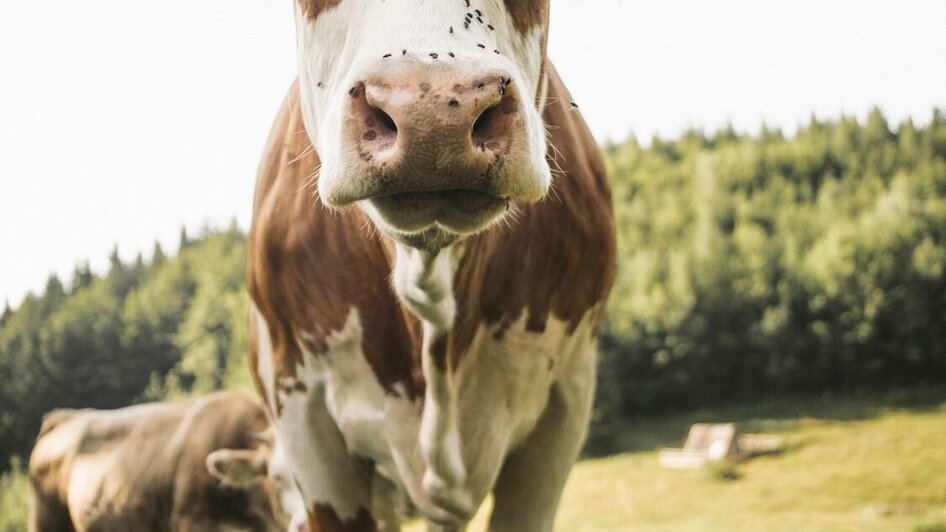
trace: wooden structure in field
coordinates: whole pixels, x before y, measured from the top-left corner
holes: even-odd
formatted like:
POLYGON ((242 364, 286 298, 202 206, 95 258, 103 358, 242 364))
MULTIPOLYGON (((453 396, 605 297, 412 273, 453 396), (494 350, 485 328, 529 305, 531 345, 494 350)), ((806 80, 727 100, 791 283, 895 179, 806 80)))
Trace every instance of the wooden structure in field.
POLYGON ((739 451, 737 443, 737 431, 735 425, 731 423, 723 424, 709 424, 699 423, 691 426, 682 449, 665 449, 660 452, 659 458, 661 466, 669 468, 682 468, 693 469, 702 467, 711 462, 717 462, 737 455, 739 451))
POLYGON ((697 423, 691 426, 682 449, 664 448, 659 455, 660 465, 667 468, 690 469, 700 468, 710 463, 737 458, 743 459, 755 456, 782 452, 784 446, 782 436, 767 434, 739 434, 734 423, 716 424, 697 423))

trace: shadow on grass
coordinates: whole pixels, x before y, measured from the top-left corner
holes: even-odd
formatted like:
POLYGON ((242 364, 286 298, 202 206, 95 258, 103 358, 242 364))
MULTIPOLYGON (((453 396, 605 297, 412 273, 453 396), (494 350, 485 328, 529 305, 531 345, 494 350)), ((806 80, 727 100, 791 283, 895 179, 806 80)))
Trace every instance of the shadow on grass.
MULTIPOLYGON (((598 457, 631 452, 649 452, 665 447, 680 447, 690 426, 695 423, 735 423, 741 432, 776 433, 794 430, 805 420, 836 422, 854 422, 872 419, 889 412, 900 411, 916 413, 931 412, 946 404, 946 390, 930 388, 918 388, 859 393, 837 396, 776 398, 749 404, 721 405, 692 411, 643 416, 639 418, 621 420, 610 423, 593 425, 584 452, 585 457, 598 457)), ((798 443, 782 451, 793 452, 798 443)))

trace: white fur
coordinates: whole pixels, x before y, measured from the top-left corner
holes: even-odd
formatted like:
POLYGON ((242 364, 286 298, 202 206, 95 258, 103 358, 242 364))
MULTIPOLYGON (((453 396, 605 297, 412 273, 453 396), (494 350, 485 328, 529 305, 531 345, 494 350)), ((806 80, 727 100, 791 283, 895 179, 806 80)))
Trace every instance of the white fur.
MULTIPOLYGON (((296 377, 283 377, 281 384, 290 391, 277 391, 281 414, 275 421, 278 437, 284 443, 295 477, 299 484, 304 500, 309 507, 316 503, 331 505, 340 519, 347 520, 358 517, 359 506, 371 507, 360 503, 364 497, 363 489, 356 480, 359 476, 336 424, 328 410, 326 388, 328 374, 325 358, 306 353, 302 365, 296 368, 296 377), (305 392, 295 392, 291 389, 299 382, 305 386, 305 392)), ((331 352, 350 357, 361 356, 360 346, 351 340, 360 336, 361 325, 353 312, 342 329, 332 334, 327 340, 331 352)))
POLYGON ((438 368, 432 353, 432 344, 452 328, 456 313, 456 303, 452 287, 454 274, 459 260, 459 247, 452 247, 434 254, 397 243, 395 263, 392 282, 398 295, 423 322, 422 368, 426 384, 425 408, 423 412, 420 430, 420 445, 427 467, 423 481, 424 488, 441 503, 452 507, 458 512, 471 512, 472 501, 467 493, 458 490, 466 476, 457 424, 456 388, 453 375, 438 368))
POLYGON ((267 468, 267 475, 269 479, 277 489, 278 499, 283 510, 290 518, 289 531, 299 530, 305 525, 307 518, 307 513, 304 501, 296 486, 285 448, 281 440, 277 436, 272 447, 267 468))
POLYGON ((433 327, 430 333, 438 335, 443 334, 452 328, 456 313, 456 303, 452 288, 454 272, 459 262, 461 248, 456 246, 440 251, 435 254, 407 246, 399 242, 395 243, 396 253, 392 282, 396 293, 412 312, 433 327))
POLYGON ((255 304, 250 303, 250 324, 255 327, 257 346, 257 373, 262 384, 264 396, 267 403, 271 407, 276 405, 274 371, 272 342, 267 324, 263 316, 255 304))

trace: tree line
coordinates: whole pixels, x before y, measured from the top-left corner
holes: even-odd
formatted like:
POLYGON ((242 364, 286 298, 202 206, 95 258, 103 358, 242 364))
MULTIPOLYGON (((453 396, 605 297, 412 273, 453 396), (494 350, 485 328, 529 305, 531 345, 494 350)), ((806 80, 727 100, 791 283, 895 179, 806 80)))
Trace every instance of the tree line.
POLYGON ((752 401, 777 395, 839 393, 876 388, 942 383, 946 376, 946 112, 935 110, 927 127, 918 127, 908 119, 893 129, 877 108, 861 123, 851 116, 825 122, 813 118, 790 138, 764 126, 756 136, 740 135, 728 128, 709 136, 694 130, 673 141, 654 140, 646 150, 633 141, 604 147, 612 182, 619 241, 619 267, 602 343, 596 425, 599 433, 610 422, 636 415, 731 401, 752 401))
POLYGON ((248 296, 245 289, 246 236, 233 224, 227 231, 207 231, 198 239, 190 239, 182 229, 179 253, 171 260, 157 243, 149 261, 139 257, 127 264, 113 251, 108 272, 99 277, 85 265, 78 265, 67 287, 55 276, 51 276, 41 296, 28 295, 16 311, 7 308, 0 319, 0 462, 6 465, 12 455, 24 456, 30 449, 44 413, 54 408, 114 408, 134 403, 208 392, 225 387, 250 387, 246 359, 246 321, 248 296))
MULTIPOLYGON (((935 109, 929 123, 921 128, 908 120, 893 128, 876 108, 862 123, 850 116, 826 121, 814 119, 791 136, 765 127, 752 136, 727 128, 709 135, 693 130, 672 141, 655 138, 644 148, 633 138, 603 148, 611 180, 618 233, 618 272, 606 315, 600 353, 598 394, 590 446, 607 451, 609 429, 632 417, 725 402, 754 400, 785 394, 814 394, 944 382, 946 369, 946 113, 935 109)), ((0 464, 28 451, 44 412, 56 407, 112 407, 229 387, 249 387, 246 357, 245 235, 234 225, 224 231, 207 231, 192 240, 182 231, 180 251, 170 259, 157 244, 151 256, 125 263, 113 252, 109 270, 99 277, 80 264, 67 285, 53 275, 41 295, 27 297, 15 311, 7 307, 0 319, 0 464)))

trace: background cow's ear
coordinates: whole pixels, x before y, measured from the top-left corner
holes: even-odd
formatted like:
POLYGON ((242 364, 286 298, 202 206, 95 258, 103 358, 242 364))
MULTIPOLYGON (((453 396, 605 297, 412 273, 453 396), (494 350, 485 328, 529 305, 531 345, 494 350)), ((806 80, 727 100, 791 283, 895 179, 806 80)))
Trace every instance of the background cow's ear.
POLYGON ((221 449, 207 455, 206 464, 210 473, 224 484, 233 487, 246 487, 267 474, 266 462, 257 450, 241 450, 221 449))

